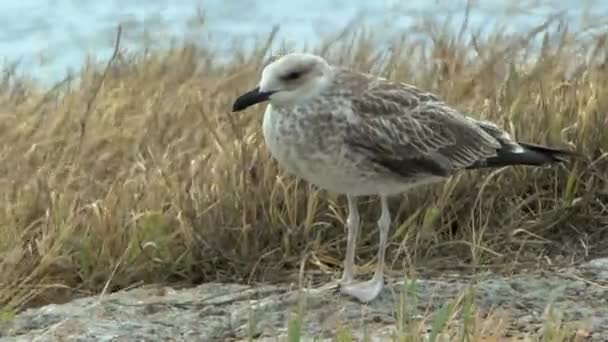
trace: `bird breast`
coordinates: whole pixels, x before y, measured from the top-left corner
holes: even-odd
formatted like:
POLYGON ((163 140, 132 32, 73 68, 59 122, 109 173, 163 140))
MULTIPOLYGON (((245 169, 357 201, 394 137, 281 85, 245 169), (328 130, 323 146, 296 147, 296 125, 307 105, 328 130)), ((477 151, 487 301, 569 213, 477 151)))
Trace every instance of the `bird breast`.
POLYGON ((266 110, 263 120, 263 132, 266 144, 272 155, 284 169, 306 180, 326 188, 348 175, 350 169, 354 169, 353 161, 348 158, 348 154, 341 135, 339 125, 343 124, 344 120, 334 114, 325 114, 314 111, 292 108, 288 111, 276 110, 270 104, 266 110))

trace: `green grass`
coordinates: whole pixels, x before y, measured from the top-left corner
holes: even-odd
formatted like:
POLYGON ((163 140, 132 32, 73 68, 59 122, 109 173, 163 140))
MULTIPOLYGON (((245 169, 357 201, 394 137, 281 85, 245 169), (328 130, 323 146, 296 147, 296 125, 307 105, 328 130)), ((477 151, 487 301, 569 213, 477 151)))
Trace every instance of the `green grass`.
MULTIPOLYGON (((262 107, 237 115, 229 112, 235 96, 254 85, 270 53, 263 39, 254 52, 235 51, 230 61, 220 64, 212 48, 185 44, 162 51, 128 53, 119 48, 107 65, 84 64, 78 81, 67 80, 48 90, 8 72, 0 84, 0 237, 0 308, 9 315, 28 307, 69 300, 75 297, 123 289, 145 283, 194 284, 210 281, 248 282, 252 281, 289 282, 296 278, 299 269, 339 272, 345 248, 345 199, 313 188, 280 170, 264 146, 260 128, 262 107)), ((470 40, 431 20, 422 20, 418 27, 392 42, 390 50, 380 45, 373 32, 348 30, 309 50, 326 56, 330 61, 413 84, 434 92, 461 110, 505 127, 519 140, 573 149, 588 157, 553 168, 513 168, 487 172, 470 172, 391 200, 394 221, 388 253, 389 275, 398 275, 415 266, 434 273, 453 267, 511 272, 548 263, 572 263, 604 253, 608 246, 608 116, 608 53, 606 33, 586 37, 564 25, 543 25, 533 32, 508 35, 499 30, 470 40), (521 59, 532 50, 530 40, 542 36, 540 56, 521 59), (424 45, 411 34, 415 31, 431 39, 424 45)), ((357 252, 360 273, 370 273, 375 262, 378 204, 374 197, 360 203, 363 224, 357 252)), ((288 328, 298 337, 298 324, 292 321, 288 328)))

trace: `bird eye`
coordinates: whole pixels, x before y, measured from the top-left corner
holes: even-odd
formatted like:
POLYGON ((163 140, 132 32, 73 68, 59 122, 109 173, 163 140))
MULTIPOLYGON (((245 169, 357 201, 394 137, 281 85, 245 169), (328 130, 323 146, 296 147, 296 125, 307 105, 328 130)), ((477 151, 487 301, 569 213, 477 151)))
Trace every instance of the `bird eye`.
POLYGON ((282 79, 286 81, 293 80, 294 80, 300 77, 302 73, 297 71, 292 71, 282 77, 282 79))

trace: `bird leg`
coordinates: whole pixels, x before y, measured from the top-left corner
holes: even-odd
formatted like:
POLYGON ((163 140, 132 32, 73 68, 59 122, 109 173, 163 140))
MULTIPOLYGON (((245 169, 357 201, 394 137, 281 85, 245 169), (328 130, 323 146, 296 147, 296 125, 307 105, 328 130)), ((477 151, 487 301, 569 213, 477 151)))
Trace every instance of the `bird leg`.
MULTIPOLYGON (((382 212, 378 222, 380 236, 379 247, 377 254, 378 263, 375 270, 373 278, 365 282, 346 284, 340 286, 340 291, 345 294, 354 297, 362 302, 369 302, 376 298, 383 288, 384 278, 385 253, 391 221, 389 208, 388 207, 388 200, 386 196, 381 196, 381 200, 382 212)), ((347 249, 347 259, 348 257, 348 247, 347 249)))
POLYGON ((317 288, 309 288, 301 289, 305 292, 311 294, 319 294, 325 291, 336 289, 342 284, 348 284, 352 282, 354 278, 354 265, 356 242, 360 221, 356 198, 355 196, 347 195, 348 203, 348 216, 346 221, 347 235, 347 241, 346 254, 343 265, 344 269, 341 279, 338 281, 332 281, 317 288))
POLYGON ((356 240, 360 222, 360 218, 356 201, 356 197, 349 195, 347 196, 348 202, 348 208, 349 212, 346 223, 347 231, 347 240, 346 255, 344 261, 344 267, 342 276, 340 282, 342 284, 347 284, 352 282, 354 278, 354 264, 356 244, 356 240))

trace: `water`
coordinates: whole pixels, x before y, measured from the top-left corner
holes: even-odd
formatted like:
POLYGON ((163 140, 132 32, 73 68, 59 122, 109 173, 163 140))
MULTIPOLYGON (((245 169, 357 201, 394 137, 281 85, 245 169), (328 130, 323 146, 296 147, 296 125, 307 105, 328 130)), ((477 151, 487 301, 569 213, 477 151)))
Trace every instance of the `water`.
MULTIPOLYGON (((385 28, 387 36, 414 23, 415 19, 427 14, 441 19, 451 15, 457 24, 466 11, 466 0, 294 0, 287 1, 247 0, 104 0, 22 0, 18 1, 3 1, 0 5, 0 55, 6 62, 19 61, 19 68, 44 83, 51 83, 64 78, 68 70, 77 70, 88 54, 103 59, 109 58, 117 24, 124 26, 123 47, 138 48, 145 41, 157 44, 177 39, 218 44, 220 48, 228 49, 230 41, 238 37, 247 42, 268 33, 274 24, 280 26, 279 37, 300 46, 305 43, 314 43, 321 35, 338 31, 358 15, 363 15, 365 25, 374 29, 385 28), (203 26, 196 24, 202 16, 203 26)), ((589 16, 608 17, 608 0, 555 0, 551 1, 477 0, 470 16, 470 28, 502 23, 508 31, 525 30, 542 23, 547 16, 558 11, 564 11, 565 17, 573 26, 583 25, 589 16)))

